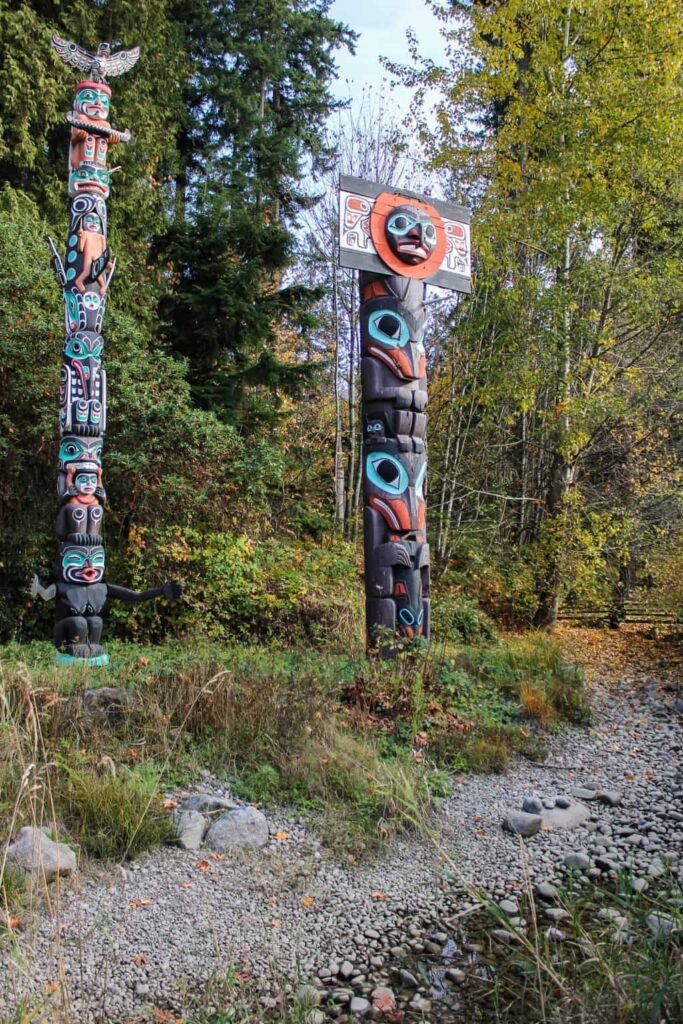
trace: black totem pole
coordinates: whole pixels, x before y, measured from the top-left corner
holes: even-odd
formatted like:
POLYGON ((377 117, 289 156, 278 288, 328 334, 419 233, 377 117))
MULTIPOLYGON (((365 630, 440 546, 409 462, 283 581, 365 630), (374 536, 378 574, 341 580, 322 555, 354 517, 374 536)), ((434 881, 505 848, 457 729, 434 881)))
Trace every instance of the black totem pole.
POLYGON ((55 643, 58 661, 103 665, 109 660, 101 644, 102 614, 108 597, 138 602, 162 595, 171 600, 180 596, 181 586, 169 580, 159 587, 140 592, 104 582, 105 552, 102 535, 105 495, 102 478, 102 456, 107 410, 106 375, 102 365, 104 342, 102 326, 109 286, 116 266, 107 243, 107 208, 112 170, 108 169, 108 151, 114 145, 130 141, 130 132, 113 130, 109 122, 111 90, 105 78, 120 75, 132 68, 139 56, 139 48, 112 54, 108 43, 101 43, 95 55, 55 34, 51 41, 63 61, 88 76, 76 85, 73 108, 65 117, 72 127, 68 163, 69 227, 64 262, 51 238, 47 240, 64 297, 65 332, 60 392, 60 443, 57 488, 60 507, 55 528, 60 542, 55 568, 56 582, 45 588, 35 576, 31 591, 45 600, 56 599, 55 643))
POLYGON ((427 468, 426 437, 427 384, 424 339, 427 316, 425 304, 426 284, 469 293, 470 286, 469 212, 464 208, 411 193, 392 193, 387 187, 345 176, 340 181, 340 265, 359 269, 363 448, 365 586, 368 646, 390 655, 396 648, 395 639, 430 638, 430 560, 426 534, 426 505, 424 493, 427 468))

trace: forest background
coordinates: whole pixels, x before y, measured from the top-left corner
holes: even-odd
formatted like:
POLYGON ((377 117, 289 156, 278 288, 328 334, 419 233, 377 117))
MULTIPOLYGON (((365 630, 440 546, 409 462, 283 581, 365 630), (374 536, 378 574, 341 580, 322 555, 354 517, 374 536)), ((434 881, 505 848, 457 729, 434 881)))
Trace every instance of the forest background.
POLYGON ((444 27, 444 66, 421 60, 415 45, 410 67, 387 67, 415 93, 414 113, 397 123, 389 99, 366 97, 346 111, 333 96, 336 54, 355 43, 353 29, 334 20, 324 0, 79 0, 0 2, 0 640, 49 636, 50 612, 27 599, 27 582, 35 570, 48 577, 56 546, 53 530, 59 375, 62 337, 61 301, 43 235, 65 235, 67 125, 73 78, 49 46, 53 30, 93 49, 101 38, 143 45, 136 70, 113 85, 113 124, 133 131, 133 142, 117 150, 109 235, 118 262, 105 327, 110 410, 106 454, 108 578, 138 587, 171 575, 184 581, 187 593, 178 606, 114 609, 110 629, 130 637, 203 634, 211 639, 347 645, 362 634, 358 299, 352 274, 336 268, 336 180, 341 172, 436 194, 472 206, 475 289, 471 298, 431 291, 428 348, 430 395, 428 511, 437 636, 463 633, 482 611, 508 623, 553 626, 559 607, 592 603, 620 610, 633 587, 647 587, 649 603, 683 609, 680 349, 683 319, 683 11, 676 0, 501 0, 431 4, 444 27), (421 96, 437 97, 437 113, 426 117, 421 96))

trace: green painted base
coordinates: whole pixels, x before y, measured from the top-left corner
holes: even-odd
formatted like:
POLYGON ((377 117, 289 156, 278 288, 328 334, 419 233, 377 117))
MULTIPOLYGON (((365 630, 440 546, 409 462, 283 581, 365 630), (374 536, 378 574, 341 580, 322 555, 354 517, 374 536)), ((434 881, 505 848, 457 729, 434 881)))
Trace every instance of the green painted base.
POLYGON ((106 653, 96 656, 88 658, 76 657, 59 652, 55 652, 55 665, 77 664, 90 667, 105 666, 109 664, 109 655, 106 653))

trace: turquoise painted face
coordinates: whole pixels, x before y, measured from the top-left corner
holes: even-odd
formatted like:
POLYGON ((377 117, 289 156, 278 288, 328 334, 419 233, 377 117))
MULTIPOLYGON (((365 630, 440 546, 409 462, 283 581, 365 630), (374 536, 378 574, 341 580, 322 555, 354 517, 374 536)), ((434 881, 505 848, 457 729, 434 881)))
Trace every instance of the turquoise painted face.
POLYGON ((95 193, 106 199, 110 194, 111 172, 105 168, 92 162, 82 161, 78 169, 70 172, 68 190, 70 196, 75 197, 81 192, 95 193))
POLYGON ((103 579, 105 568, 105 552, 102 546, 83 546, 67 545, 62 549, 61 558, 61 565, 62 577, 66 582, 84 584, 92 584, 99 583, 103 579))
POLYGON ((425 211, 409 204, 405 204, 395 208, 387 218, 385 231, 387 240, 393 253, 403 262, 413 265, 421 264, 428 259, 436 246, 437 238, 436 227, 425 211))
POLYGON ((83 438, 73 435, 68 435, 62 438, 59 453, 59 466, 61 471, 65 472, 68 465, 75 463, 90 463, 96 468, 101 468, 102 444, 101 438, 83 438))
POLYGON ((97 474, 93 473, 77 473, 74 480, 74 485, 78 493, 82 495, 93 495, 97 488, 97 474))
POLYGON ((76 92, 74 104, 76 110, 87 117, 98 120, 108 121, 110 109, 110 96, 106 91, 97 89, 93 87, 84 87, 76 92))

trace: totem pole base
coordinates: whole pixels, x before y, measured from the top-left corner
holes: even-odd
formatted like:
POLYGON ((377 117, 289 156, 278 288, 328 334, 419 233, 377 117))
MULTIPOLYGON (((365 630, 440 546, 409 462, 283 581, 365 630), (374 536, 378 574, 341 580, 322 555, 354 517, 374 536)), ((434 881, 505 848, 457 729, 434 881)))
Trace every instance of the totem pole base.
POLYGON ((90 667, 96 667, 107 666, 110 662, 109 655, 106 653, 91 657, 75 657, 71 655, 60 652, 55 652, 55 666, 76 665, 80 665, 90 667))

